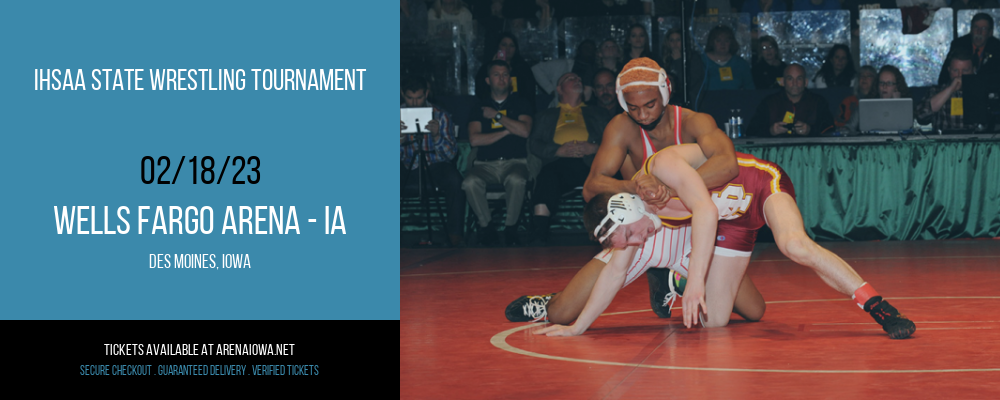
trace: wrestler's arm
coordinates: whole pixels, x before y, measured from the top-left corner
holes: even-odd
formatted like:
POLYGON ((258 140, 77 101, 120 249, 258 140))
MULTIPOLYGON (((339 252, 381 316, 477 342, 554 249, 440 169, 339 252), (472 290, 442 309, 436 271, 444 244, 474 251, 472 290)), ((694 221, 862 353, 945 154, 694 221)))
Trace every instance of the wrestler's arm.
POLYGON ((738 176, 739 172, 734 145, 730 139, 718 128, 713 118, 707 114, 697 113, 683 125, 685 133, 690 133, 708 160, 696 170, 708 188, 720 187, 738 176))
POLYGON ((628 143, 627 139, 628 117, 623 115, 618 115, 605 128, 601 144, 596 154, 583 189, 584 200, 588 202, 597 194, 606 192, 615 193, 625 192, 636 193, 635 182, 628 180, 618 180, 613 177, 621 168, 626 156, 628 143))
POLYGON ((549 326, 534 332, 536 334, 545 334, 549 336, 575 336, 584 333, 596 319, 609 305, 624 284, 629 266, 638 248, 637 246, 631 246, 623 250, 615 250, 610 261, 602 270, 581 313, 575 322, 571 326, 555 325, 549 326))
POLYGON ((692 213, 692 249, 688 271, 688 281, 683 302, 684 325, 690 327, 698 323, 698 306, 707 311, 704 296, 707 272, 715 242, 715 235, 718 223, 718 208, 712 201, 707 188, 699 175, 681 153, 686 149, 680 145, 657 153, 650 166, 652 173, 668 186, 675 190, 684 204, 692 213))

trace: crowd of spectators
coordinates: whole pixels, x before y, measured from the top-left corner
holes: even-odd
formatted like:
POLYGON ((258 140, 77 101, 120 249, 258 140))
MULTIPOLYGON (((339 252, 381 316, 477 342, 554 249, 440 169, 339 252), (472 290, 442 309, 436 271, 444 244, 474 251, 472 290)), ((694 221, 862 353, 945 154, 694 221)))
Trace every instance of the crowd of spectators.
MULTIPOLYGON (((429 103, 430 87, 424 79, 409 76, 401 86, 402 107, 433 107, 434 120, 425 127, 427 138, 419 141, 412 135, 401 136, 401 160, 404 179, 413 175, 422 160, 414 160, 419 146, 423 146, 434 182, 448 198, 448 231, 453 245, 461 245, 464 212, 457 211, 468 200, 479 244, 497 244, 501 225, 492 219, 485 195, 487 185, 503 185, 506 195, 507 216, 503 235, 508 246, 522 242, 515 229, 526 192, 531 192, 531 242, 546 243, 551 218, 561 194, 583 184, 607 123, 622 112, 614 89, 618 71, 631 59, 645 57, 656 60, 666 72, 674 88, 670 103, 688 106, 698 94, 711 90, 770 90, 750 117, 747 132, 754 137, 787 137, 858 133, 860 103, 864 99, 912 98, 916 122, 947 130, 970 128, 962 114, 962 76, 978 75, 987 80, 1000 80, 1000 41, 994 37, 994 21, 987 13, 977 13, 971 20, 971 32, 952 41, 937 84, 926 95, 916 99, 897 65, 856 65, 849 44, 821 44, 828 50, 818 71, 807 76, 804 66, 784 59, 781 47, 775 37, 752 34, 752 61, 740 56, 741 44, 731 27, 719 24, 710 30, 700 52, 684 44, 684 31, 670 28, 654 51, 646 25, 634 24, 625 29, 621 38, 585 38, 579 41, 570 58, 531 63, 525 58, 516 36, 504 30, 511 20, 523 19, 556 24, 560 18, 587 16, 661 15, 679 12, 678 1, 638 0, 401 0, 401 20, 425 20, 430 33, 438 23, 458 24, 461 30, 484 32, 488 39, 474 80, 477 104, 467 126, 454 128, 451 114, 429 103), (475 153, 463 179, 455 169, 457 130, 463 130, 475 153), (845 87, 850 93, 829 101, 816 90, 845 87), (536 95, 547 95, 550 103, 536 102, 536 95), (831 114, 829 104, 840 106, 831 114), (524 186, 534 179, 534 188, 524 186)), ((858 36, 858 10, 896 7, 894 0, 711 0, 699 2, 694 14, 750 13, 756 23, 760 12, 850 9, 852 34, 858 36)), ((955 9, 998 6, 995 0, 953 0, 955 9)), ((403 34, 420 35, 409 23, 403 34)))

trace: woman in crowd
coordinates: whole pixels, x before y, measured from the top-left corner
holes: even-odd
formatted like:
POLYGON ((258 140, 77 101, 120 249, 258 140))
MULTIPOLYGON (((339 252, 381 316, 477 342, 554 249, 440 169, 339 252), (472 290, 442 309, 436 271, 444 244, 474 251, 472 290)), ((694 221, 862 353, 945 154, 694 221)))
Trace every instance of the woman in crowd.
POLYGON ((750 66, 748 62, 738 55, 739 45, 735 38, 733 30, 727 26, 720 25, 712 29, 709 33, 702 58, 705 65, 708 90, 755 89, 750 66))
POLYGON ((650 50, 649 39, 648 33, 644 26, 638 24, 634 24, 629 29, 625 40, 625 44, 624 48, 627 49, 624 55, 623 64, 635 58, 647 57, 655 60, 650 50))
POLYGON ((664 38, 661 51, 662 57, 659 65, 671 76, 671 81, 674 91, 680 93, 684 91, 684 84, 683 80, 679 78, 683 76, 683 47, 681 31, 677 28, 673 28, 668 31, 664 38), (678 79, 674 79, 673 77, 678 77, 678 79))
POLYGON ((682 61, 682 53, 683 49, 682 36, 680 29, 674 28, 668 31, 663 40, 661 52, 662 56, 660 64, 662 68, 663 68, 669 72, 673 69, 675 64, 680 64, 682 61))
POLYGON ((534 104, 535 88, 536 84, 530 66, 520 54, 517 40, 509 31, 501 34, 495 45, 486 49, 482 66, 477 73, 475 78, 476 96, 482 98, 488 96, 490 90, 486 80, 487 74, 486 65, 493 60, 504 60, 511 66, 510 78, 511 92, 519 93, 523 98, 527 99, 530 104, 534 104))
MULTIPOLYGON (((680 94, 685 92, 688 88, 695 89, 701 88, 701 83, 704 77, 704 66, 700 56, 688 50, 688 75, 687 80, 681 79, 684 75, 684 69, 682 51, 686 51, 682 41, 682 34, 679 28, 669 29, 664 39, 662 49, 661 67, 667 72, 670 78, 674 92, 679 94, 670 98, 670 104, 683 105, 684 97, 680 94)), ((693 93, 688 92, 689 101, 693 101, 693 93)))
POLYGON ((809 87, 819 89, 830 87, 849 87, 853 85, 856 72, 854 68, 854 64, 850 54, 850 50, 846 45, 838 44, 832 47, 827 56, 821 68, 810 82, 809 87))
POLYGON ((878 97, 883 99, 896 98, 912 98, 909 88, 902 73, 897 67, 890 65, 886 65, 881 68, 877 77, 878 81, 878 97))
MULTIPOLYGON (((864 87, 874 69, 868 66, 862 67, 856 88, 860 88, 856 91, 858 99, 867 98, 879 98, 883 99, 902 98, 912 98, 907 84, 905 78, 897 67, 890 65, 886 65, 881 68, 873 81, 866 97, 861 97, 864 93, 864 87)), ((837 127, 842 132, 849 132, 853 133, 859 131, 859 116, 857 99, 852 108, 848 108, 849 116, 844 127, 837 127)), ((845 105, 851 98, 849 96, 841 105, 841 114, 843 114, 845 105)), ((838 124, 842 117, 838 115, 838 124)))
POLYGON ((774 37, 770 36, 764 36, 759 39, 760 47, 759 55, 752 69, 752 75, 756 89, 763 89, 776 88, 781 86, 779 82, 783 76, 784 70, 787 65, 781 58, 780 50, 774 37))

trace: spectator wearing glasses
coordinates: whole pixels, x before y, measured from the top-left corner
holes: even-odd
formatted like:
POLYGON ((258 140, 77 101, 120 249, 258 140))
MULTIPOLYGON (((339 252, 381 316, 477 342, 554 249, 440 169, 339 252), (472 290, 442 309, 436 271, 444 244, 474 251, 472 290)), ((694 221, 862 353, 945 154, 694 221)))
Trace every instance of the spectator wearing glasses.
POLYGON ((781 79, 787 64, 782 61, 780 50, 774 37, 770 36, 765 36, 760 38, 760 50, 758 59, 753 66, 752 73, 755 87, 759 89, 764 89, 777 88, 781 86, 781 79))
POLYGON ((880 69, 878 77, 878 88, 879 98, 885 99, 896 98, 912 98, 909 88, 902 73, 897 67, 890 65, 886 65, 880 69))

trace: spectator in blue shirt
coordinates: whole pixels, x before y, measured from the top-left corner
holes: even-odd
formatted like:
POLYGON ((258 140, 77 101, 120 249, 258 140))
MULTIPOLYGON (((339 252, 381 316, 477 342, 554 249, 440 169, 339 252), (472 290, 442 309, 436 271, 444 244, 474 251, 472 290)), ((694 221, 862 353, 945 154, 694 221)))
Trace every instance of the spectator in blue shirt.
POLYGON ((735 38, 735 34, 730 27, 721 25, 712 29, 708 36, 705 51, 702 55, 705 66, 707 81, 707 90, 755 89, 750 64, 737 54, 739 50, 739 45, 735 38))

